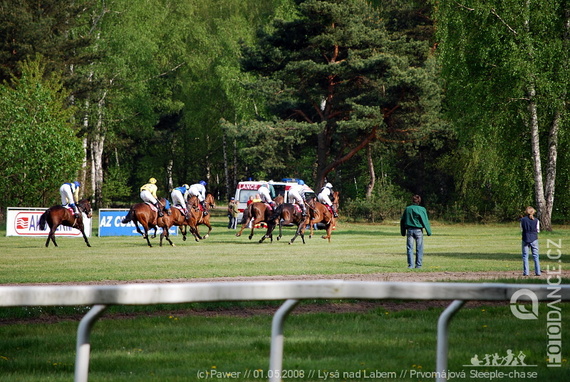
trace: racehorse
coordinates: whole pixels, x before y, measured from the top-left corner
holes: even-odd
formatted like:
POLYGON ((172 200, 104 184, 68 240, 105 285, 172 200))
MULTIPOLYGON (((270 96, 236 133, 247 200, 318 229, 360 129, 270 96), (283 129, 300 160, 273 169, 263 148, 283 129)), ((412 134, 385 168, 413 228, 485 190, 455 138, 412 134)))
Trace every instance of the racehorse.
MULTIPOLYGON (((138 233, 140 233, 147 242, 148 246, 152 248, 148 235, 149 229, 154 227, 154 233, 153 238, 156 237, 156 232, 158 224, 158 214, 154 207, 146 203, 137 203, 132 206, 122 222, 124 225, 132 221, 134 224, 138 233), (144 232, 141 231, 139 224, 144 228, 144 232)), ((162 198, 158 202, 164 214, 167 212, 165 208, 166 204, 166 199, 162 198)))
POLYGON ((89 218, 93 217, 90 202, 86 199, 78 201, 77 206, 80 212, 79 216, 75 218, 74 213, 64 206, 58 205, 50 207, 47 211, 42 214, 39 221, 39 226, 42 231, 46 228, 46 223, 50 226, 50 231, 47 238, 45 246, 48 247, 51 240, 56 247, 58 246, 55 239, 55 230, 61 225, 75 228, 79 230, 82 234, 85 242, 88 247, 91 247, 87 237, 84 231, 83 217, 83 213, 89 218))
MULTIPOLYGON (((254 202, 249 205, 247 210, 244 213, 242 220, 242 226, 239 232, 235 233, 237 237, 240 237, 245 228, 251 223, 251 232, 248 238, 251 240, 254 234, 254 230, 256 225, 264 222, 268 224, 267 232, 266 233, 259 242, 263 242, 268 237, 272 239, 269 231, 271 226, 270 219, 273 214, 273 210, 264 202, 254 202)), ((273 226, 276 224, 274 222, 273 226)))
MULTIPOLYGON (((326 231, 326 235, 322 236, 323 239, 328 239, 329 243, 331 239, 331 233, 333 228, 336 224, 336 219, 333 214, 327 206, 319 202, 312 198, 306 203, 309 207, 310 215, 310 232, 309 237, 312 238, 314 230, 314 224, 320 223, 320 222, 324 223, 326 231)), ((333 194, 333 198, 332 202, 338 212, 339 195, 339 191, 335 191, 333 194)))
MULTIPOLYGON (((210 222, 210 214, 205 215, 202 207, 199 201, 197 196, 191 196, 188 200, 187 204, 189 215, 189 223, 188 223, 191 232, 194 236, 196 241, 202 240, 208 238, 210 233, 212 229, 210 222), (200 236, 198 228, 199 224, 203 224, 208 227, 208 231, 206 235, 200 236)), ((215 208, 215 200, 212 194, 208 193, 205 199, 206 210, 208 211, 211 209, 215 208)))
POLYGON ((162 246, 163 238, 165 238, 169 242, 171 246, 175 246, 173 242, 170 239, 169 233, 169 229, 173 226, 180 227, 180 231, 183 237, 183 241, 186 241, 186 236, 187 232, 186 228, 189 224, 189 214, 187 218, 179 209, 174 206, 171 206, 170 213, 158 218, 157 225, 162 228, 162 232, 160 236, 160 246, 162 246))
POLYGON ((304 245, 305 243, 304 234, 306 226, 309 221, 309 216, 302 216, 302 211, 295 205, 290 203, 286 203, 278 206, 272 216, 271 216, 268 230, 268 234, 271 235, 278 221, 279 227, 279 235, 276 240, 280 240, 282 236, 282 226, 285 224, 295 224, 297 227, 294 237, 290 240, 289 244, 293 244, 294 240, 300 235, 304 245))

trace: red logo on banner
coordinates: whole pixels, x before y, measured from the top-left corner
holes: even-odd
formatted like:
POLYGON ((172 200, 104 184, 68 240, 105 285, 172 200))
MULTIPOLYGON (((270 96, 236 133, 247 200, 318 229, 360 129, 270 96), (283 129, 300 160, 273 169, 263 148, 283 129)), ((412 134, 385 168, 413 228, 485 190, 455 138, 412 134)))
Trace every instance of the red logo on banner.
POLYGON ((29 227, 29 217, 27 216, 18 216, 16 220, 16 230, 27 230, 29 227))

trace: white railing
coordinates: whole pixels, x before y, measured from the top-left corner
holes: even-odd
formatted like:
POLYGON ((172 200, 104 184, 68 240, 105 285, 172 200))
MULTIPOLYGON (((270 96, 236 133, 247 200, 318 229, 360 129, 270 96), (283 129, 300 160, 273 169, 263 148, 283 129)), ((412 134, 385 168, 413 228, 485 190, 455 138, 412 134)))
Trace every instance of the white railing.
MULTIPOLYGON (((81 321, 78 328, 75 373, 75 381, 87 381, 90 355, 90 335, 93 325, 109 305, 142 305, 224 301, 286 300, 273 317, 269 368, 272 381, 278 381, 282 366, 284 337, 283 325, 287 316, 302 299, 365 299, 448 300, 452 302, 439 317, 436 356, 436 372, 444 372, 447 368, 448 336, 448 323, 465 301, 473 300, 492 301, 510 301, 514 294, 518 301, 548 301, 553 299, 553 286, 542 284, 454 283, 378 282, 332 280, 316 281, 275 281, 184 283, 155 284, 151 283, 122 285, 88 286, 77 285, 73 286, 0 286, 0 306, 93 306, 81 321)), ((570 302, 570 285, 557 285, 556 290, 556 299, 570 302)))

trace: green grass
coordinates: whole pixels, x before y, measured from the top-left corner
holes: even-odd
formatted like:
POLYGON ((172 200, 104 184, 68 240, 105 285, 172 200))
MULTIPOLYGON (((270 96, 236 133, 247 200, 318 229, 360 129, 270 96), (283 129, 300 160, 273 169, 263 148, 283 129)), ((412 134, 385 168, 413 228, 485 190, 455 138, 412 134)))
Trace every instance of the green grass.
MULTIPOLYGON (((255 237, 250 241, 247 236, 235 237, 233 230, 227 230, 225 218, 215 218, 214 228, 209 239, 197 243, 192 238, 184 242, 180 236, 173 239, 177 247, 158 246, 158 238, 153 240, 155 247, 149 248, 141 237, 91 237, 92 248, 87 248, 81 239, 60 237, 58 247, 44 247, 45 238, 0 237, 0 282, 5 283, 29 283, 83 281, 197 278, 270 275, 337 274, 406 272, 405 239, 399 235, 399 227, 395 222, 381 225, 340 223, 330 243, 317 237, 306 238, 306 245, 299 239, 292 245, 287 244, 293 233, 293 228, 286 228, 283 241, 266 242, 261 244, 257 242, 263 233, 262 229, 256 230, 255 237)), ((461 272, 486 271, 513 271, 518 275, 521 271, 520 248, 520 233, 517 225, 445 225, 434 223, 434 235, 425 238, 425 254, 423 272, 438 271, 461 272)), ((540 234, 542 254, 541 259, 543 267, 558 265, 545 256, 547 239, 570 242, 570 229, 561 226, 554 231, 540 234)), ((564 253, 563 262, 569 257, 564 253)))
MULTIPOLYGON (((44 248, 45 239, 0 236, 0 282, 9 283, 160 279, 272 275, 389 274, 395 272, 462 272, 507 271, 518 277, 521 270, 518 225, 457 225, 433 224, 434 235, 425 238, 426 253, 422 270, 407 270, 405 255, 405 241, 396 222, 377 225, 340 223, 329 243, 317 237, 288 246, 287 241, 257 244, 264 230, 257 230, 253 242, 245 236, 239 238, 226 228, 226 218, 216 217, 211 237, 199 243, 175 237, 176 247, 167 246, 148 248, 141 237, 91 238, 92 249, 85 247, 81 239, 59 238, 59 248, 44 248)), ((211 377, 222 372, 240 372, 238 380, 263 381, 268 369, 271 321, 271 314, 247 316, 218 314, 216 310, 268 306, 274 311, 279 303, 246 303, 195 304, 152 306, 111 307, 93 329, 90 381, 193 381, 204 375, 211 377)), ((293 314, 286 321, 284 368, 292 371, 290 381, 340 381, 363 380, 388 381, 434 381, 425 373, 435 370, 436 328, 441 307, 422 310, 400 310, 380 301, 374 310, 364 313, 315 313, 293 314), (397 378, 357 378, 376 372, 397 372, 397 378)), ((77 322, 87 309, 83 307, 29 307, 25 308, 0 308, 0 381, 70 381, 73 375, 77 322), (57 323, 34 323, 41 320, 52 320, 58 316, 57 323), (33 318, 35 322, 21 321, 33 318)), ((546 368, 546 306, 541 303, 540 320, 522 321, 515 318, 507 305, 463 308, 451 322, 449 371, 466 373, 465 377, 453 380, 489 381, 490 377, 476 378, 469 374, 474 368, 465 366, 475 354, 505 354, 508 349, 525 352, 527 364, 534 364, 538 381, 570 381, 570 372, 565 349, 562 368, 546 368)), ((562 270, 570 260, 565 246, 570 242, 570 228, 557 226, 553 232, 540 234, 542 268, 560 265, 546 256, 547 240, 562 241, 562 270)), ((496 282, 546 282, 544 278, 507 279, 496 282)), ((563 318, 570 316, 570 304, 561 304, 563 318)), ((570 344, 570 334, 563 325, 563 344, 570 344)), ((498 370, 492 367, 475 369, 483 372, 498 370)), ((292 228, 287 228, 285 239, 292 237, 292 228)), ((520 377, 498 379, 502 381, 518 381, 520 377)), ((520 371, 531 371, 527 368, 508 368, 520 371)))
MULTIPOLYGON (((239 372, 242 376, 234 380, 263 381, 268 369, 271 315, 258 315, 246 318, 226 316, 210 317, 167 313, 163 315, 118 320, 102 319, 97 323, 92 334, 91 381, 197 381, 200 372, 239 372), (245 379, 246 370, 256 373, 245 379)), ((328 372, 328 380, 341 381, 361 379, 342 377, 365 372, 369 375, 375 371, 407 373, 407 378, 379 378, 373 380, 430 381, 434 378, 419 378, 417 373, 435 370, 436 322, 442 309, 434 308, 417 311, 394 311, 380 306, 369 313, 311 314, 293 314, 285 324, 284 369, 292 371, 299 378, 286 378, 298 381, 320 381, 328 372)), ((460 311, 451 324, 449 370, 454 372, 489 371, 537 371, 539 381, 567 381, 570 375, 566 357, 562 368, 548 368, 544 357, 546 340, 544 320, 522 322, 513 317, 507 306, 470 308, 460 311), (505 355, 508 349, 526 354, 526 364, 539 366, 531 368, 466 367, 474 355, 494 354, 505 355)), ((0 373, 3 381, 68 381, 73 373, 76 322, 62 322, 57 324, 13 325, 0 327, 0 373)), ((564 304, 563 316, 570 315, 570 305, 564 304)), ((468 376, 465 380, 485 381, 490 378, 472 378, 468 376)), ((506 381, 516 381, 520 378, 501 378, 506 381)))

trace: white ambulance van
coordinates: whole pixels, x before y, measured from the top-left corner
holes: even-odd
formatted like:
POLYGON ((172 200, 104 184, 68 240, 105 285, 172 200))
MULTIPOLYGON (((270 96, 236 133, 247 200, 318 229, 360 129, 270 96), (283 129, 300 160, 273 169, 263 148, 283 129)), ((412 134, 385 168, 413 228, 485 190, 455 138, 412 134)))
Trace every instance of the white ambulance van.
MULTIPOLYGON (((280 181, 242 181, 237 184, 235 195, 235 199, 238 203, 239 214, 238 215, 238 225, 240 224, 243 216, 243 212, 247 207, 247 203, 251 196, 255 196, 258 192, 257 191, 263 184, 268 183, 270 187, 270 193, 273 200, 279 195, 282 195, 286 203, 288 203, 288 191, 293 184, 297 183, 297 179, 291 178, 287 178, 280 181)), ((306 187, 305 194, 306 197, 312 194, 314 195, 314 191, 310 187, 306 187)))

